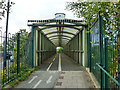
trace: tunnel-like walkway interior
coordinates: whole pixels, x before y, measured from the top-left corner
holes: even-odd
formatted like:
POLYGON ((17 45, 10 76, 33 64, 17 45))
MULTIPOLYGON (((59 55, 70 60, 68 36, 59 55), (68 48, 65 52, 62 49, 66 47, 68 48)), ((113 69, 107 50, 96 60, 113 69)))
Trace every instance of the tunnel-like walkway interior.
POLYGON ((82 20, 78 20, 66 19, 64 13, 56 13, 54 19, 42 20, 28 20, 28 26, 31 26, 32 28, 32 33, 31 31, 33 45, 32 50, 33 48, 32 55, 33 55, 32 60, 33 66, 39 66, 47 59, 51 56, 55 54, 56 52, 56 47, 63 47, 63 53, 67 55, 73 59, 74 61, 82 66, 87 66, 87 33, 87 25, 82 20))

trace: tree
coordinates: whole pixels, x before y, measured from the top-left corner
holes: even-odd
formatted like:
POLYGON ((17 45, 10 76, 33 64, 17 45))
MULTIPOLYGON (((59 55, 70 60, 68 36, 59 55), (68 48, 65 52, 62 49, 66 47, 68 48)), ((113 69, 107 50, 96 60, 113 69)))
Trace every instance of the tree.
POLYGON ((4 8, 4 1, 0 1, 0 19, 1 21, 3 16, 4 17, 5 12, 3 6, 4 8))
MULTIPOLYGON (((0 0, 0 19, 1 21, 4 16, 5 18, 5 12, 6 12, 8 7, 5 1, 6 0, 2 0, 1 2, 0 0)), ((15 4, 14 2, 10 2, 10 4, 9 8, 11 8, 11 6, 15 4)), ((10 13, 10 12, 9 11, 9 13, 10 13)))
POLYGON ((96 20, 98 12, 100 11, 103 13, 101 13, 103 17, 104 33, 109 34, 111 36, 112 36, 117 33, 118 33, 119 29, 118 26, 120 25, 117 25, 118 21, 120 21, 119 17, 118 16, 120 11, 119 6, 120 8, 120 3, 118 2, 114 3, 116 2, 112 3, 114 2, 80 2, 80 0, 76 1, 78 2, 68 2, 66 8, 67 10, 71 10, 76 16, 80 18, 81 17, 83 17, 86 23, 88 24, 89 28, 91 28, 91 23, 92 23, 96 20))

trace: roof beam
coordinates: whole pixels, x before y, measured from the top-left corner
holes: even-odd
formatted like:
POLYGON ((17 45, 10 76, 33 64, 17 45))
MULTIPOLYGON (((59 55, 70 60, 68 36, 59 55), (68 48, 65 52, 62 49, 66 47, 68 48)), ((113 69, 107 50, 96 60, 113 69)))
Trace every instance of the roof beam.
MULTIPOLYGON (((50 39, 48 40, 53 40, 58 39, 59 41, 59 38, 52 38, 54 39, 50 39)), ((66 40, 71 40, 67 38, 61 38, 63 41, 63 39, 66 40)))
POLYGON ((51 36, 47 38, 57 37, 58 36, 58 37, 62 36, 70 38, 73 38, 71 37, 66 35, 53 35, 55 36, 51 36))
POLYGON ((39 26, 44 26, 57 27, 64 27, 77 26, 85 26, 87 25, 81 24, 77 24, 73 25, 67 24, 52 24, 48 25, 44 24, 28 24, 28 26, 36 26, 34 27, 39 26))
POLYGON ((51 32, 44 35, 48 35, 56 33, 65 33, 73 35, 76 35, 74 34, 73 33, 64 31, 60 32, 56 31, 57 32, 51 32))

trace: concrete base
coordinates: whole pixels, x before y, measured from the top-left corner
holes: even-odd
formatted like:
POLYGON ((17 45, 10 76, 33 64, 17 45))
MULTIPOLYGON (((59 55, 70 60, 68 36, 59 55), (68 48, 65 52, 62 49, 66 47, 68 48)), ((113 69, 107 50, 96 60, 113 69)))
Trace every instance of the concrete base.
POLYGON ((93 74, 94 73, 91 73, 89 68, 86 68, 86 70, 94 83, 94 84, 96 88, 100 88, 100 85, 93 74))

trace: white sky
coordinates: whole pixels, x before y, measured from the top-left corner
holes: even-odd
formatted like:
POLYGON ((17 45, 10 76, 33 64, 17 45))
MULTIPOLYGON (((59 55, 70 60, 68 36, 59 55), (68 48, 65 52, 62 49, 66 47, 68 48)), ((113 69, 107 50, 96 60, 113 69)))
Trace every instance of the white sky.
MULTIPOLYGON (((55 17, 55 15, 53 14, 58 13, 64 13, 66 14, 66 18, 73 19, 79 19, 75 17, 71 11, 69 11, 65 10, 66 2, 69 1, 69 2, 72 1, 77 1, 75 0, 10 0, 16 4, 12 6, 11 11, 12 11, 9 15, 9 23, 8 32, 13 33, 18 32, 20 28, 21 29, 27 29, 27 30, 29 29, 27 25, 27 20, 32 20, 30 19, 36 20, 47 19, 51 19, 55 17)), ((5 31, 6 20, 5 18, 1 21, 0 22, 0 27, 1 25, 3 29, 1 30, 5 31)))

